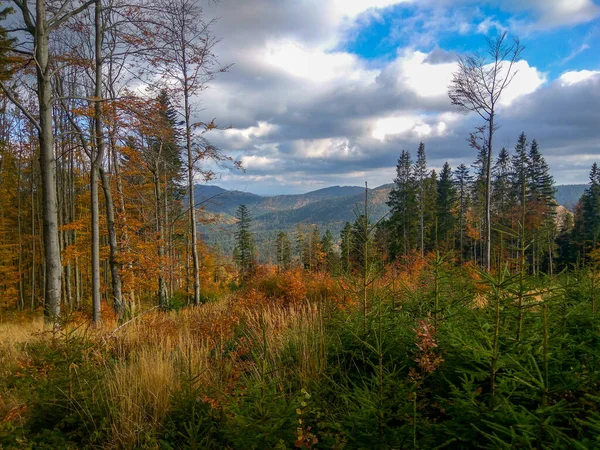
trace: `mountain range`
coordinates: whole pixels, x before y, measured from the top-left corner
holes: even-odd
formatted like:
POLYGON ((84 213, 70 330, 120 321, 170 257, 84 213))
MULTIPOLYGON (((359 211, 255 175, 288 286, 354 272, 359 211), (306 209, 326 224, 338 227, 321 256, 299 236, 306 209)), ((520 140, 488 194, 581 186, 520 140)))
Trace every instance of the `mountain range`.
MULTIPOLYGON (((365 188, 357 186, 333 186, 301 194, 289 195, 263 196, 247 192, 225 189, 212 185, 195 185, 195 203, 203 209, 204 222, 200 227, 200 231, 208 243, 216 246, 226 253, 230 253, 235 245, 235 214, 238 207, 243 204, 247 206, 252 217, 252 229, 257 247, 261 249, 261 256, 268 259, 273 257, 275 237, 279 231, 287 231, 293 240, 299 226, 306 228, 315 224, 322 233, 328 228, 337 238, 346 221, 353 222, 364 210, 365 188)), ((388 213, 386 202, 393 184, 386 184, 367 191, 369 214, 373 222, 377 221, 388 213)), ((556 199, 559 204, 571 209, 578 201, 587 185, 558 185, 556 189, 556 199)))

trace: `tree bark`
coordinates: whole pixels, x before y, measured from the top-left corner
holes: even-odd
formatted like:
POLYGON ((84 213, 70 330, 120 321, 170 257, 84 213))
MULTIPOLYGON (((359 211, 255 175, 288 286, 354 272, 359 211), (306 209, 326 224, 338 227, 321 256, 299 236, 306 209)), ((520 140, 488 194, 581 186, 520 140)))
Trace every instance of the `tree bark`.
POLYGON ((61 302, 61 289, 62 271, 58 229, 58 205, 56 185, 56 161, 54 153, 54 139, 52 129, 52 93, 49 48, 49 32, 47 28, 45 0, 36 0, 36 25, 34 38, 35 46, 36 71, 38 87, 39 125, 39 132, 40 154, 39 159, 42 183, 44 259, 45 265, 45 301, 44 312, 46 321, 56 323, 60 314, 61 302))

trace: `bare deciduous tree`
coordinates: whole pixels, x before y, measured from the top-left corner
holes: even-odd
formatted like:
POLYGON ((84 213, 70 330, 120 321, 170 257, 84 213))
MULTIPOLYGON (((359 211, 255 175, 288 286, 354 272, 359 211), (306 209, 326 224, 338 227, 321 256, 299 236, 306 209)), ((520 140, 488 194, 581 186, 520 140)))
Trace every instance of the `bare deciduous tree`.
POLYGON ((495 119, 498 102, 504 90, 511 82, 516 74, 515 65, 520 58, 523 48, 517 37, 508 43, 505 32, 494 38, 487 38, 487 44, 488 48, 487 55, 472 55, 458 58, 458 70, 453 75, 453 79, 448 91, 452 104, 458 106, 460 110, 466 113, 475 112, 486 122, 487 136, 486 142, 487 148, 485 204, 485 237, 486 241, 485 258, 485 265, 487 270, 491 270, 491 168, 493 135, 497 128, 495 119))

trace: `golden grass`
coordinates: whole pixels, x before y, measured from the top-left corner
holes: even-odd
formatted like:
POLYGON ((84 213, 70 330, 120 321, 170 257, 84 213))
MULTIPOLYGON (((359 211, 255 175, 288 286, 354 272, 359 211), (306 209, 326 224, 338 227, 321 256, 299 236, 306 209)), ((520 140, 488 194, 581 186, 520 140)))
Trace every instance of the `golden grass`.
MULTIPOLYGON (((269 376, 283 383, 292 376, 304 382, 319 376, 325 365, 325 335, 319 308, 311 303, 283 304, 263 299, 243 299, 225 298, 220 301, 178 311, 164 312, 153 310, 118 328, 114 320, 107 320, 97 327, 92 327, 85 318, 78 318, 57 333, 45 332, 42 318, 18 324, 0 324, 0 378, 18 369, 19 360, 27 357, 25 345, 39 340, 52 340, 60 345, 60 338, 70 333, 84 338, 93 344, 91 355, 97 368, 98 380, 79 379, 77 383, 104 382, 106 387, 104 400, 109 407, 111 432, 114 448, 139 448, 145 439, 160 430, 171 407, 172 395, 181 387, 183 376, 191 376, 203 399, 217 407, 228 401, 227 397, 237 385, 264 376, 264 367, 268 367, 269 376)), ((23 407, 23 403, 0 390, 0 420, 8 414, 23 407)))
POLYGON ((43 319, 38 317, 27 320, 17 323, 0 323, 0 379, 10 374, 18 363, 19 358, 23 356, 23 347, 27 344, 37 340, 44 328, 44 324, 43 319))
POLYGON ((141 350, 129 361, 120 363, 110 370, 110 375, 108 381, 109 403, 112 407, 111 426, 114 444, 121 448, 137 448, 139 440, 160 427, 169 410, 171 394, 178 389, 178 375, 169 352, 153 350, 141 350))

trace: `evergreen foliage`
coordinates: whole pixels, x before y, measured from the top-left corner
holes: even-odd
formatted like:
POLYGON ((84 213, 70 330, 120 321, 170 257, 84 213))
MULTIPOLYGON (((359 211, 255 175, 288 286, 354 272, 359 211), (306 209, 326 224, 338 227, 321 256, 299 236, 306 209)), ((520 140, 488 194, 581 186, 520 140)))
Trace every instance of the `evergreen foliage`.
POLYGON ((234 256, 240 272, 240 276, 242 280, 246 280, 251 276, 254 271, 255 266, 254 245, 253 236, 250 230, 252 218, 248 209, 245 205, 239 205, 236 215, 238 221, 237 225, 236 240, 236 246, 234 252, 234 256))

